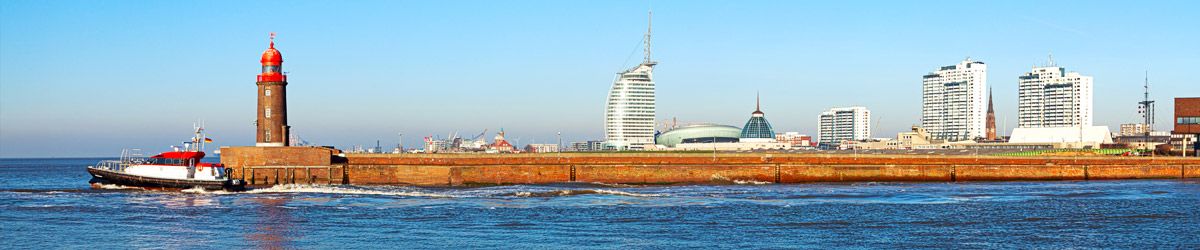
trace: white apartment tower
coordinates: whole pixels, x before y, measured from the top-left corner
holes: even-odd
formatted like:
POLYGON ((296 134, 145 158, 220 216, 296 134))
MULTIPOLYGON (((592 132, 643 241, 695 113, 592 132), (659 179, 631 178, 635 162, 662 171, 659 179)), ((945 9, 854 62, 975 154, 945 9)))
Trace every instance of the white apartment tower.
POLYGON ((934 139, 940 139, 952 141, 969 140, 986 136, 987 86, 987 67, 985 63, 968 58, 955 65, 944 66, 935 71, 923 76, 922 101, 922 125, 934 139))
POLYGON ((653 147, 655 135, 656 110, 655 83, 652 76, 653 68, 657 63, 651 59, 651 28, 649 24, 644 39, 644 61, 638 65, 617 74, 607 97, 605 108, 605 149, 628 150, 640 150, 653 147))
POLYGON ((1049 65, 1041 67, 1033 67, 1031 71, 1019 77, 1018 120, 1018 128, 1076 127, 1088 127, 1093 125, 1093 78, 1089 76, 1084 76, 1076 72, 1066 72, 1065 68, 1057 67, 1051 58, 1049 65))
POLYGON ((830 109, 821 113, 818 117, 818 141, 821 146, 835 146, 846 140, 862 140, 869 139, 871 135, 870 120, 870 111, 864 107, 841 107, 830 109))

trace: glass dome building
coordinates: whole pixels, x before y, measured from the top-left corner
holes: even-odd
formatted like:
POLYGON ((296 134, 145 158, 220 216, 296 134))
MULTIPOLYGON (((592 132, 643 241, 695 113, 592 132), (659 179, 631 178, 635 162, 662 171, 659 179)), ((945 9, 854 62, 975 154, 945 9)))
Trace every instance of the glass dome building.
POLYGON ((756 97, 756 110, 752 112, 752 116, 746 123, 742 129, 739 137, 742 139, 751 139, 750 141, 758 140, 759 139, 774 140, 775 136, 775 133, 760 108, 758 97, 756 97))

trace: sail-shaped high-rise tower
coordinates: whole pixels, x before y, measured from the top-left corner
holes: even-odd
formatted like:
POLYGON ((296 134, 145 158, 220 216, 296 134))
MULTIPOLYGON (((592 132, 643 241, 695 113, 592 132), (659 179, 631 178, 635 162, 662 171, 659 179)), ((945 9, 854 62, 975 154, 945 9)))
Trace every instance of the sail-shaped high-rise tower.
MULTIPOLYGON (((644 38, 644 60, 638 65, 617 74, 606 100, 604 125, 605 131, 605 148, 619 150, 641 150, 654 146, 656 110, 655 83, 652 76, 653 68, 657 63, 651 59, 651 25, 649 25, 644 38)), ((652 21, 652 11, 648 18, 652 21)))

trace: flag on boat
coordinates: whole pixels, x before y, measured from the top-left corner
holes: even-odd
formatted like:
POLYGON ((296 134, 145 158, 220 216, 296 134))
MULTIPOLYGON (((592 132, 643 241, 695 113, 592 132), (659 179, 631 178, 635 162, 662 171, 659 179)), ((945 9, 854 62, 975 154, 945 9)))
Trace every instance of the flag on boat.
POLYGON ((214 141, 210 138, 204 138, 204 142, 207 143, 211 143, 214 141))

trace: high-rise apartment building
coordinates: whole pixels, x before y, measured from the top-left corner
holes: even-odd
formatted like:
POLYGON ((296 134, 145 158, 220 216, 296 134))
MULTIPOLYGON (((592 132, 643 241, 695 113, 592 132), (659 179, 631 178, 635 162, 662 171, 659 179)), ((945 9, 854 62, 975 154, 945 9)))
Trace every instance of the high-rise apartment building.
POLYGON ((1049 66, 1035 67, 1030 71, 1019 77, 1018 116, 1018 128, 1068 127, 1091 126, 1093 122, 1093 79, 1089 76, 1084 76, 1076 72, 1067 72, 1065 68, 1056 66, 1051 59, 1049 66))
POLYGON ((651 30, 649 25, 645 36, 644 61, 636 66, 618 74, 606 99, 605 112, 605 149, 626 150, 640 150, 653 147, 654 143, 656 114, 655 91, 655 83, 652 76, 653 68, 657 63, 651 59, 651 30))
POLYGON ((923 76, 922 101, 922 125, 934 139, 940 139, 953 141, 968 140, 984 137, 985 133, 987 90, 987 65, 982 62, 972 60, 968 58, 955 65, 944 66, 935 71, 923 76))
POLYGON ((824 147, 835 147, 843 141, 852 140, 862 140, 869 139, 871 135, 870 120, 870 111, 864 107, 839 107, 830 109, 821 113, 818 117, 818 143, 824 147))

